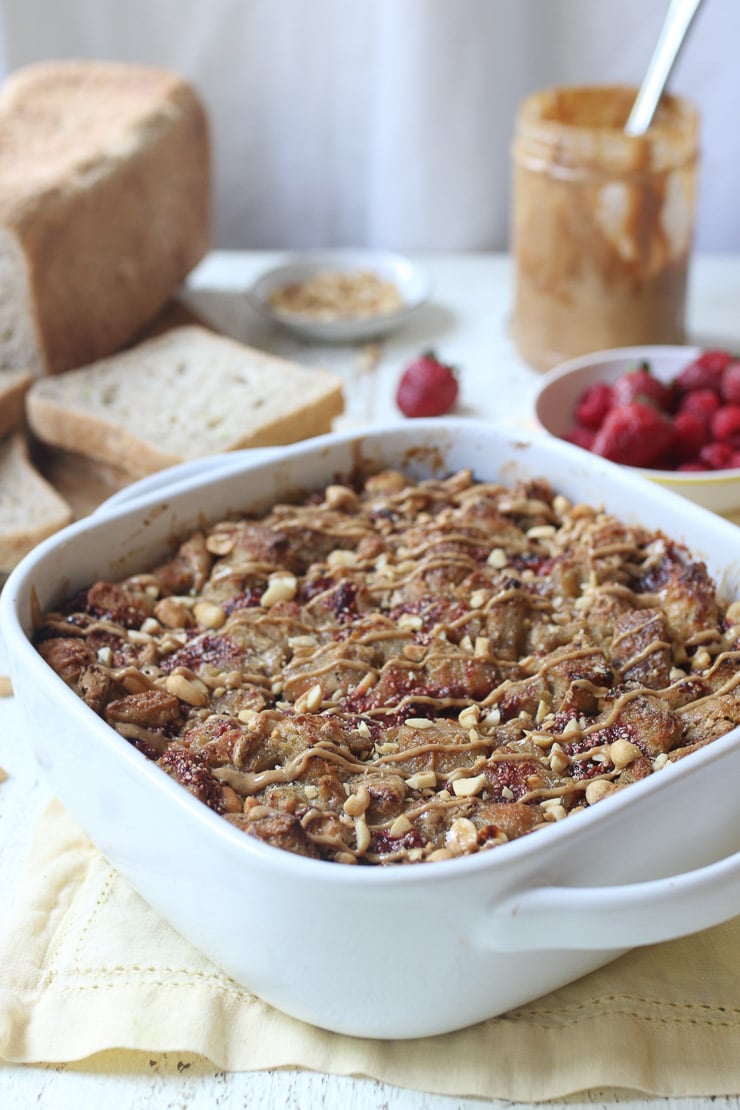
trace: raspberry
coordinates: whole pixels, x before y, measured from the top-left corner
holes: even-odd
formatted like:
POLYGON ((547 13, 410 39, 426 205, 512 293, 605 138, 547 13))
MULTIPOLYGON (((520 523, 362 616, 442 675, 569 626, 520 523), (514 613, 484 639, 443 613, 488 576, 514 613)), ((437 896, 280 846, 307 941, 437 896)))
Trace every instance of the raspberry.
POLYGON ((674 434, 673 453, 675 458, 680 462, 686 462, 696 457, 702 447, 709 439, 706 419, 690 410, 685 410, 676 414, 673 421, 674 434))
POLYGON ((458 396, 458 383, 453 367, 443 363, 431 352, 427 352, 411 362, 403 372, 397 390, 396 401, 401 412, 408 417, 425 417, 442 415, 452 409, 458 396))
POLYGON ((714 440, 733 442, 740 437, 740 405, 734 404, 729 404, 718 408, 711 418, 710 423, 711 436, 714 440))
POLYGON ((642 363, 639 367, 623 374, 615 381, 613 388, 613 405, 627 404, 636 400, 654 404, 664 412, 670 411, 672 399, 671 389, 653 376, 647 363, 642 363))
POLYGON ((726 402, 733 403, 740 403, 740 361, 733 361, 728 365, 723 373, 721 381, 721 393, 722 397, 726 402))
POLYGON ((701 448, 699 455, 699 460, 707 465, 710 470, 724 469, 731 465, 731 460, 733 456, 733 450, 728 444, 719 442, 713 442, 707 444, 701 448))
POLYGON ((588 386, 581 395, 576 405, 575 412, 575 417, 579 424, 594 431, 598 429, 607 413, 612 406, 613 400, 613 388, 606 382, 595 382, 588 386))
POLYGON ((681 397, 678 407, 678 412, 692 412, 700 416, 708 422, 721 403, 718 395, 714 390, 706 388, 689 391, 681 397))
POLYGON ((565 436, 565 440, 587 450, 591 450, 595 434, 595 432, 589 428, 578 425, 572 428, 565 436))
POLYGON ((618 463, 641 467, 659 466, 665 462, 672 445, 674 435, 672 423, 666 416, 651 406, 634 401, 611 409, 594 439, 592 449, 594 453, 618 463))
POLYGON ((675 383, 679 390, 685 392, 691 390, 708 388, 719 389, 723 372, 728 365, 733 361, 733 356, 725 350, 706 350, 684 368, 675 379, 675 383))

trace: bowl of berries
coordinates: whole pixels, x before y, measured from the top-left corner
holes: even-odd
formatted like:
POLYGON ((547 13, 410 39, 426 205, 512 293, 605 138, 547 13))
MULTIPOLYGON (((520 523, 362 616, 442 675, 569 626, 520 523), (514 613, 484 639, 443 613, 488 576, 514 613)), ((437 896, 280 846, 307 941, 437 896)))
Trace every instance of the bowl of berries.
POLYGON ((572 359, 549 372, 543 379, 535 400, 535 415, 540 426, 550 434, 618 464, 635 468, 647 477, 716 512, 730 514, 740 510, 740 356, 727 350, 682 346, 645 346, 611 349, 572 359))

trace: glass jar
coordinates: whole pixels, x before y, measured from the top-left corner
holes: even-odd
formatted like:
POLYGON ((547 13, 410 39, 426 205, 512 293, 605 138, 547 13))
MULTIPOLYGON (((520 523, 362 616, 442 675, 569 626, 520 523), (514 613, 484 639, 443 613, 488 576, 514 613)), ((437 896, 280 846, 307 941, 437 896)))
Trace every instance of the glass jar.
POLYGON ((621 86, 557 88, 532 94, 519 108, 512 150, 513 174, 512 243, 515 271, 513 335, 521 354, 535 369, 546 370, 562 360, 596 350, 629 345, 682 343, 685 338, 686 293, 696 205, 699 123, 696 108, 683 98, 664 96, 651 126, 643 136, 627 136, 623 129, 638 90, 621 86))

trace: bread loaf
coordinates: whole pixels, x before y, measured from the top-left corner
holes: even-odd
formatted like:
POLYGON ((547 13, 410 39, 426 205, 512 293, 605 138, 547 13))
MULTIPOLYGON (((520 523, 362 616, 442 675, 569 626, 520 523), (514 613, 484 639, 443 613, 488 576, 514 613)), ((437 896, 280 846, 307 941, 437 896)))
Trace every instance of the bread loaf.
POLYGON ((28 424, 42 442, 121 468, 135 478, 189 459, 239 448, 286 444, 331 430, 332 421, 343 409, 341 379, 325 370, 311 370, 197 326, 177 327, 90 366, 34 381, 26 399, 28 424))
POLYGON ((178 75, 161 69, 116 63, 71 61, 42 63, 14 72, 0 89, 0 368, 28 368, 36 375, 60 372, 110 354, 129 343, 156 314, 210 246, 210 176, 208 131, 205 111, 194 89, 178 75))
POLYGON ((0 441, 0 572, 7 573, 40 541, 72 521, 72 512, 69 505, 40 475, 29 460, 24 437, 19 434, 13 434, 0 441))

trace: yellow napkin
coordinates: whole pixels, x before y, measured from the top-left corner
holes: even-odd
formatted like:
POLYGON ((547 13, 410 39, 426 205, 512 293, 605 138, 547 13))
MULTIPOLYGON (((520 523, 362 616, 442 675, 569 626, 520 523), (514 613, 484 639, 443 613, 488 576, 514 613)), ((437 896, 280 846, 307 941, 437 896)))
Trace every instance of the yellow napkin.
MULTIPOLYGON (((633 952, 589 976, 523 1008, 455 1034, 407 1042, 377 1042, 326 1033, 280 1014, 222 974, 153 912, 103 858, 56 801, 42 818, 31 854, 27 878, 0 938, 0 1057, 13 1062, 60 1062, 81 1059, 108 1049, 190 1053, 207 1057, 219 1068, 236 1071, 296 1066, 335 1074, 368 1076, 398 1086, 461 1097, 482 1096, 527 1101, 549 1099, 592 1088, 615 1087, 668 1096, 740 1094, 740 919, 684 940, 633 952)), ((444 985, 440 983, 440 1005, 444 1005, 444 985)))

